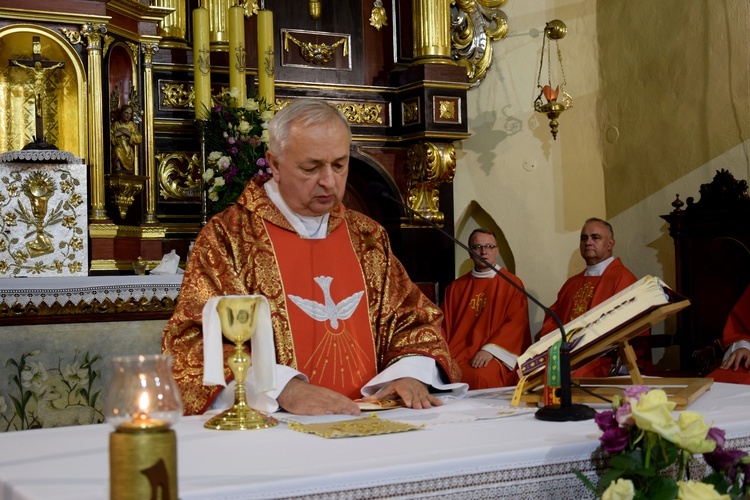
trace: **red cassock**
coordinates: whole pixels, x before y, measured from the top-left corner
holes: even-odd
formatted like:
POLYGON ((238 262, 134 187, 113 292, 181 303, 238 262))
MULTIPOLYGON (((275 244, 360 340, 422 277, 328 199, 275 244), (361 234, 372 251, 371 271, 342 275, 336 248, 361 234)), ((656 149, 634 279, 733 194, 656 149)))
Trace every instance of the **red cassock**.
MULTIPOLYGON (((584 271, 568 279, 560 290, 556 301, 550 308, 560 319, 565 324, 591 309, 637 281, 636 277, 624 266, 619 258, 615 258, 607 267, 601 276, 584 276, 584 271)), ((585 365, 572 373, 573 377, 603 377, 608 375, 612 361, 608 356, 602 356, 585 365)), ((559 325, 547 314, 541 330, 541 336, 557 329, 559 325)))
MULTIPOLYGON (((750 286, 748 286, 742 296, 730 312, 722 336, 722 346, 727 349, 731 344, 740 340, 744 340, 750 342, 750 286)), ((750 384, 750 370, 741 366, 735 371, 731 369, 725 369, 717 368, 707 376, 719 382, 750 384)))
MULTIPOLYGON (((499 276, 488 278, 475 278, 469 272, 455 281, 447 287, 442 307, 444 314, 444 330, 451 354, 458 364, 462 372, 461 381, 468 383, 471 389, 511 386, 517 384, 518 378, 515 367, 509 368, 495 357, 485 368, 473 368, 470 363, 475 354, 487 344, 496 346, 516 356, 521 355, 531 343, 527 300, 525 296, 499 276)), ((501 268, 502 273, 523 288, 522 280, 501 268)))

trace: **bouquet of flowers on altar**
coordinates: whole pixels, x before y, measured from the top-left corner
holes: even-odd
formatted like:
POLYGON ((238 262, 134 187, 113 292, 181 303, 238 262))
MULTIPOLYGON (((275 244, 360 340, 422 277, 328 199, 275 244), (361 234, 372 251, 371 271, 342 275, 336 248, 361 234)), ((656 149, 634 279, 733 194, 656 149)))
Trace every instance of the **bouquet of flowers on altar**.
POLYGON ((206 148, 208 153, 206 169, 203 175, 204 187, 207 191, 209 213, 215 214, 234 204, 249 180, 256 176, 271 176, 265 157, 269 137, 267 125, 273 113, 263 100, 247 99, 240 105, 236 105, 240 98, 239 89, 233 88, 214 99, 216 105, 211 109, 206 130, 206 148))
POLYGON ((745 451, 724 449, 725 440, 724 431, 707 425, 700 414, 689 411, 678 412, 677 420, 673 418, 674 403, 669 401, 664 390, 635 385, 626 389, 624 397, 617 397, 611 410, 598 413, 595 419, 603 434, 600 439, 600 447, 609 457, 610 468, 600 478, 596 487, 578 470, 576 474, 598 498, 618 500, 633 499, 745 499, 750 495, 750 458, 745 451), (690 479, 690 461, 693 456, 702 454, 704 461, 712 469, 708 475, 698 480, 690 479))

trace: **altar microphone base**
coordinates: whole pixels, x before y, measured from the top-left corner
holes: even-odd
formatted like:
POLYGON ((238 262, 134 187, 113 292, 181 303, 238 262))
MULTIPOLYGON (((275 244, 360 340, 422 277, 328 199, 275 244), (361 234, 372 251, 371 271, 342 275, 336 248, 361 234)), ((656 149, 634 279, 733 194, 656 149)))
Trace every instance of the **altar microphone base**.
POLYGON ((540 408, 535 414, 536 418, 543 421, 563 422, 566 421, 579 421, 593 419, 597 412, 594 409, 588 406, 580 404, 572 404, 563 408, 561 405, 551 405, 540 408))

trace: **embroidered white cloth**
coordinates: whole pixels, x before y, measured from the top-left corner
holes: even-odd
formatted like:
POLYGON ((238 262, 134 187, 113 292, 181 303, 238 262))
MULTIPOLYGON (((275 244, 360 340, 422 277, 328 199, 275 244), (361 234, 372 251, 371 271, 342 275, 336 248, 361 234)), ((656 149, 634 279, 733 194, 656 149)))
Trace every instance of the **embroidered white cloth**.
POLYGON ((82 301, 88 303, 95 299, 101 302, 107 299, 113 301, 119 298, 125 301, 168 297, 174 300, 180 293, 182 275, 168 275, 159 277, 143 276, 101 276, 57 278, 18 278, 0 279, 0 302, 12 307, 18 304, 25 306, 30 303, 37 307, 43 302, 49 306, 57 303, 62 306, 69 302, 76 304, 82 301))
POLYGON ((266 298, 261 295, 252 295, 246 296, 231 295, 211 297, 205 304, 202 312, 204 347, 204 385, 217 385, 226 386, 223 369, 224 364, 222 342, 222 329, 217 307, 219 300, 226 298, 252 297, 262 299, 256 312, 256 319, 257 327, 255 333, 251 339, 253 383, 256 391, 264 392, 274 390, 276 386, 276 373, 274 369, 276 360, 272 326, 270 314, 270 307, 266 298))

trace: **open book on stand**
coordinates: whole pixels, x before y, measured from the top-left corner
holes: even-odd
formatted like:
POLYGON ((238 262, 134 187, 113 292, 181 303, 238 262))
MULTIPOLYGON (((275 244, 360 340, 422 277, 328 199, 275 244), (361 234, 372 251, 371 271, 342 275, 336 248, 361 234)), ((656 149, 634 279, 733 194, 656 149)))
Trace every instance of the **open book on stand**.
MULTIPOLYGON (((586 362, 609 350, 617 345, 617 338, 610 344, 599 342, 612 333, 620 330, 629 323, 634 321, 657 307, 683 299, 665 285, 660 278, 648 275, 563 326, 571 348, 571 354, 584 350, 596 343, 602 346, 595 351, 587 353, 586 362)), ((544 370, 549 348, 561 339, 561 332, 557 329, 544 336, 526 350, 518 359, 519 376, 531 377, 544 370)), ((580 366, 571 366, 574 370, 580 366)))

